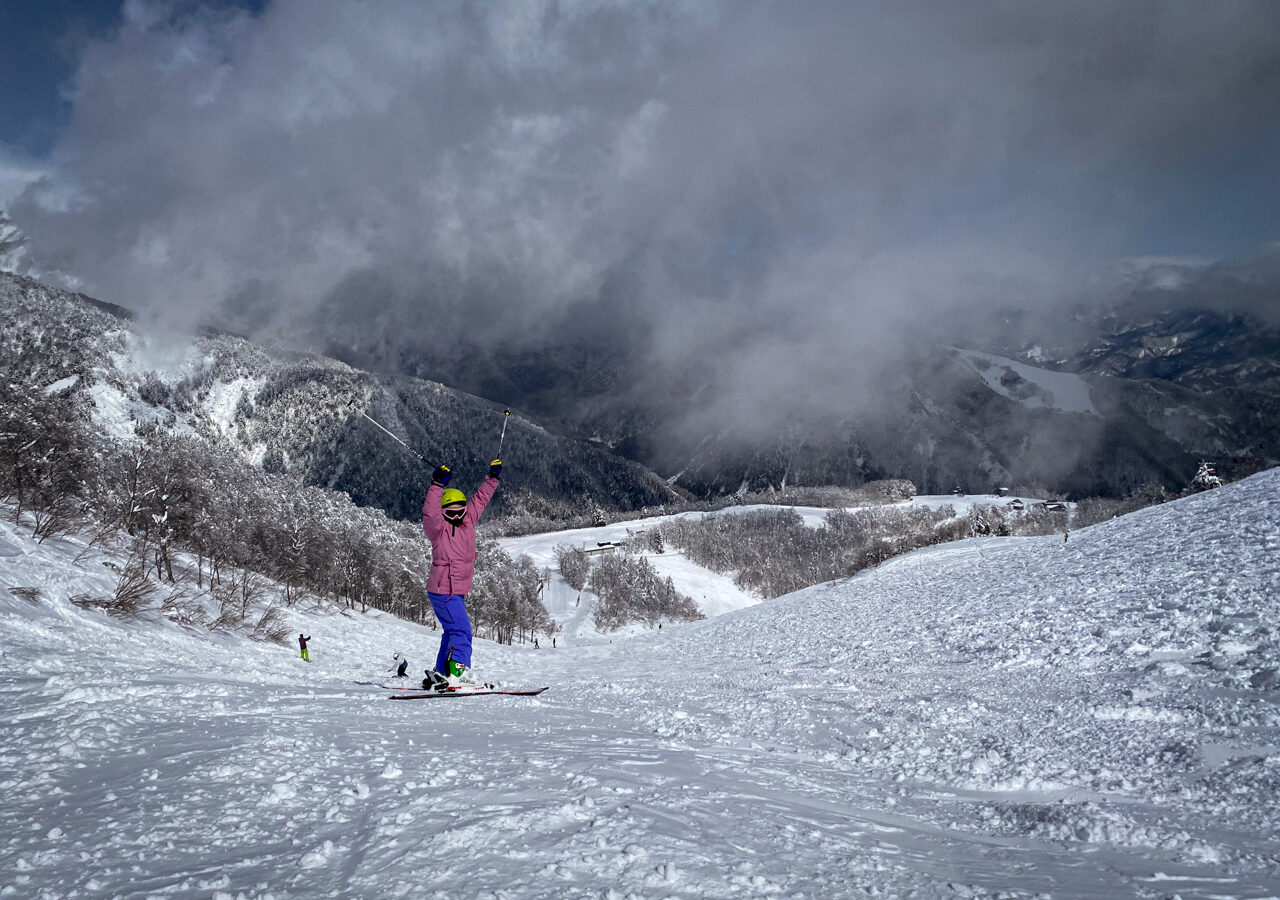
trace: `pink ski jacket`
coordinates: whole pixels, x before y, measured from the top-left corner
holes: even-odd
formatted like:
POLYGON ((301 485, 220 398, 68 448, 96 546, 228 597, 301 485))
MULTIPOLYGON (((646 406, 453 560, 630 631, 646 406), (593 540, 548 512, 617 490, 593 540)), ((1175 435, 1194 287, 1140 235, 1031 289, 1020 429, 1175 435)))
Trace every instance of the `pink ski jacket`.
POLYGON ((427 492, 423 509, 423 529, 432 546, 432 559, 427 584, 428 592, 445 595, 466 594, 472 589, 476 556, 476 527, 483 512, 499 485, 498 479, 487 476, 468 502, 466 513, 462 524, 454 525, 445 519, 440 503, 444 488, 433 483, 427 492))

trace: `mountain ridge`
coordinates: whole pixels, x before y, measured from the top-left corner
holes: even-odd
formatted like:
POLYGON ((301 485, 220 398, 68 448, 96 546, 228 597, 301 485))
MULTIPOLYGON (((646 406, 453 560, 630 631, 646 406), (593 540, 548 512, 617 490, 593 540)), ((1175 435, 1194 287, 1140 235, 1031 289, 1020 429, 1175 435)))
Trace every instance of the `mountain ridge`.
MULTIPOLYGON (((390 369, 445 378, 456 369, 461 383, 361 370, 350 361, 363 355, 331 344, 328 355, 260 345, 221 329, 202 329, 177 356, 156 337, 112 345, 119 361, 136 352, 164 357, 153 366, 142 358, 124 367, 99 354, 105 381, 94 396, 98 415, 116 414, 127 431, 133 420, 189 426, 230 442, 244 458, 273 472, 296 474, 309 483, 339 489, 398 518, 414 518, 423 476, 420 464, 348 409, 353 400, 429 458, 458 466, 461 479, 476 480, 496 448, 502 407, 487 390, 501 387, 517 410, 504 446, 514 491, 504 493, 497 510, 514 511, 520 491, 570 504, 581 513, 595 507, 637 509, 691 494, 706 497, 799 484, 854 487, 881 478, 909 478, 922 492, 989 491, 1001 487, 1036 495, 1123 496, 1156 483, 1175 493, 1185 487, 1201 459, 1214 460, 1225 477, 1238 477, 1275 462, 1280 439, 1280 335, 1245 314, 1210 310, 1152 311, 1146 304, 1123 314, 1121 307, 1077 313, 1054 345, 1041 339, 1050 325, 1011 316, 1004 337, 958 341, 948 349, 918 341, 865 389, 876 401, 870 410, 834 396, 829 418, 797 413, 779 427, 766 427, 766 412, 748 409, 726 420, 716 386, 692 367, 683 375, 640 371, 637 360, 611 346, 515 353, 458 349, 456 366, 405 351, 390 369)), ((63 339, 104 341, 117 331, 153 334, 125 307, 63 292, 64 309, 70 298, 108 317, 63 339)), ((4 275, 10 291, 50 298, 58 290, 24 276, 4 275)), ((46 335, 60 330, 45 321, 36 326, 46 335)))
MULTIPOLYGON (((1280 334, 1249 314, 1209 309, 1154 309, 1146 304, 1010 318, 1000 327, 976 323, 947 347, 921 340, 887 363, 874 385, 859 387, 873 399, 843 402, 837 392, 823 417, 791 410, 770 414, 745 407, 727 418, 712 379, 698 380, 696 359, 685 375, 644 373, 625 354, 614 359, 611 373, 593 377, 590 390, 574 392, 571 377, 557 398, 537 388, 530 394, 542 414, 576 435, 593 438, 669 477, 673 483, 701 496, 796 483, 854 486, 873 478, 911 478, 924 493, 1018 487, 1029 493, 1122 496, 1152 482, 1176 492, 1184 488, 1202 458, 1212 459, 1233 478, 1277 462, 1280 441, 1280 334), (771 416, 779 422, 762 435, 756 421, 771 416)), ((547 371, 572 371, 557 349, 541 352, 547 371)), ((431 369, 446 378, 448 361, 407 359, 409 369, 431 369)), ((501 350, 488 353, 487 364, 500 368, 509 355, 501 350)), ((484 380, 464 368, 469 387, 484 390, 484 380)), ((592 365, 609 367, 603 349, 592 365)))
MULTIPOLYGON (((11 326, 6 343, 11 373, 44 386, 66 381, 101 433, 118 442, 127 441, 138 427, 157 427, 198 434, 233 449, 243 460, 276 474, 292 474, 305 483, 347 492, 359 504, 380 507, 394 517, 411 520, 420 514, 421 497, 429 476, 421 461, 357 415, 359 408, 387 425, 422 456, 453 466, 463 486, 477 481, 496 451, 503 423, 502 406, 437 383, 396 375, 375 375, 318 354, 261 346, 221 330, 183 336, 144 327, 128 309, 52 287, 25 276, 0 272, 0 311, 11 326)), ((591 444, 555 434, 519 414, 512 416, 503 446, 508 490, 494 502, 496 511, 513 510, 522 491, 587 507, 635 509, 672 500, 676 496, 656 474, 591 444)))

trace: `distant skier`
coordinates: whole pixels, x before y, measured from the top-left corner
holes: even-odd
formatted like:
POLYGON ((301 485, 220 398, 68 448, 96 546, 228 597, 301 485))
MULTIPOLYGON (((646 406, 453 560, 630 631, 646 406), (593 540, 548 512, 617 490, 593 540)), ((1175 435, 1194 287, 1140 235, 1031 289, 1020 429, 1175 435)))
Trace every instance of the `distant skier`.
POLYGON ((301 658, 305 661, 309 662, 308 642, 312 638, 309 636, 304 636, 301 632, 298 637, 301 658))
POLYGON ((423 529, 432 546, 432 559, 427 586, 429 599, 443 632, 434 670, 426 670, 423 688, 442 688, 450 684, 471 683, 472 629, 465 605, 465 596, 472 588, 476 556, 476 525, 498 486, 502 463, 498 458, 491 462, 488 474, 470 501, 462 491, 446 487, 453 474, 445 464, 436 468, 423 506, 423 529))
POLYGON ((397 651, 393 656, 393 666, 387 671, 394 671, 397 678, 405 676, 407 670, 408 664, 407 658, 397 651))

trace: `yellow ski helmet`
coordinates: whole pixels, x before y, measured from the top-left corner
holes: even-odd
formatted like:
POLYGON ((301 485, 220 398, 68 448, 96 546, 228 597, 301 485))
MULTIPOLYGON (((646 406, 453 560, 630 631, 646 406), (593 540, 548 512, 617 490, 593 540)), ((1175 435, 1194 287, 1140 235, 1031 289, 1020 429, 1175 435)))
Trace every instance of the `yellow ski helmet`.
POLYGON ((455 488, 448 488, 443 491, 441 499, 441 507, 445 507, 450 505, 460 503, 467 504, 467 497, 462 491, 455 488))

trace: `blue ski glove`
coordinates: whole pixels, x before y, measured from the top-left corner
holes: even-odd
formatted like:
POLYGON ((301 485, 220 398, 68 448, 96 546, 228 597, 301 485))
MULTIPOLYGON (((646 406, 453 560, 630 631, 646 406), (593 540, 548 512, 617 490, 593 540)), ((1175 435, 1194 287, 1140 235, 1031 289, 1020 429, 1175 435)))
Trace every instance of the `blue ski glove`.
POLYGON ((489 469, 489 476, 496 479, 500 478, 502 463, 500 459, 495 459, 491 461, 489 469))
POLYGON ((447 466, 442 464, 435 469, 432 478, 432 483, 442 487, 446 486, 452 476, 451 470, 447 466))

